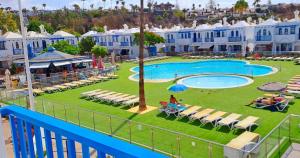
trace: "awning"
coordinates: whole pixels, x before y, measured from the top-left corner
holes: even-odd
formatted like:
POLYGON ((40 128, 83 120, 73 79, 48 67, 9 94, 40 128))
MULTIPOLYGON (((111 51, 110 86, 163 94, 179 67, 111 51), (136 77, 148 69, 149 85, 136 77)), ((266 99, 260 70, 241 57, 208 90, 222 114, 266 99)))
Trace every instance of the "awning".
POLYGON ((75 60, 70 63, 76 64, 77 63, 81 63, 92 62, 92 59, 83 59, 79 60, 75 60))
POLYGON ((82 60, 82 62, 92 62, 94 60, 90 59, 86 59, 82 60))
POLYGON ((30 68, 33 69, 46 68, 48 68, 50 64, 51 63, 34 63, 30 65, 30 68))
POLYGON ((198 49, 208 49, 212 47, 214 45, 210 44, 202 44, 198 46, 198 49))
POLYGON ((70 65, 72 63, 68 61, 63 61, 61 62, 56 62, 52 63, 55 65, 53 66, 59 66, 70 65))

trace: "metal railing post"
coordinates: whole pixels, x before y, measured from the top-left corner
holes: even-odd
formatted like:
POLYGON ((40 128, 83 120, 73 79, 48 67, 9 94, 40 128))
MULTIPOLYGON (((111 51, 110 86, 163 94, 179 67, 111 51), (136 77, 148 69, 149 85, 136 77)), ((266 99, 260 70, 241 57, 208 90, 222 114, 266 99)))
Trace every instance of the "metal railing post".
POLYGON ((208 144, 209 158, 212 158, 212 144, 210 143, 208 144))
POLYGON ((129 129, 129 142, 132 143, 132 132, 131 125, 131 121, 129 119, 128 123, 129 129))
POLYGON ((52 107, 53 115, 56 119, 55 113, 54 104, 52 104, 52 107))
POLYGON ((268 157, 268 147, 267 138, 265 141, 265 157, 268 157))
POLYGON ((93 121, 93 127, 94 131, 96 131, 95 120, 95 112, 92 113, 93 121))
POLYGON ((3 131, 4 133, 3 129, 4 131, 2 121, 2 116, 0 112, 0 120, 1 118, 0 123, 0 152, 1 150, 0 155, 0 157, 6 158, 7 156, 5 142, 4 134, 3 131))
POLYGON ((151 140, 152 150, 154 151, 155 150, 154 145, 154 131, 152 127, 151 129, 151 140))
POLYGON ((80 112, 77 108, 78 112, 77 110, 78 118, 78 125, 81 126, 80 123, 80 112))
POLYGON ((177 139, 177 143, 178 153, 178 157, 182 157, 180 156, 181 154, 180 155, 181 151, 180 140, 180 136, 178 134, 177 139))
POLYGON ((289 133, 288 131, 289 135, 289 142, 291 142, 291 119, 292 115, 289 115, 289 133))
POLYGON ((42 99, 42 113, 46 114, 45 113, 44 100, 45 99, 42 99))
POLYGON ((109 116, 109 122, 111 137, 113 135, 112 126, 112 118, 113 117, 109 116))
POLYGON ((67 123, 67 116, 66 105, 64 105, 64 112, 65 120, 67 123))
POLYGON ((280 151, 280 145, 281 147, 280 138, 280 132, 281 124, 278 129, 278 148, 279 156, 281 152, 280 151))

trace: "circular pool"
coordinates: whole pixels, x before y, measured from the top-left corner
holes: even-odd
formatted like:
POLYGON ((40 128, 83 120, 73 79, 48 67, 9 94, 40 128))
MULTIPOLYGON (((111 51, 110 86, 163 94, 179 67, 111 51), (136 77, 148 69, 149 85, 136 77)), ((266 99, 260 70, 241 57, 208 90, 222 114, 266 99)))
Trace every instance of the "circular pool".
MULTIPOLYGON (((218 74, 227 75, 233 75, 254 76, 252 77, 258 76, 262 76, 270 74, 276 72, 276 68, 271 67, 262 65, 255 65, 248 62, 237 60, 205 60, 207 61, 185 62, 163 63, 147 65, 144 66, 144 76, 146 81, 151 82, 165 82, 170 81, 176 78, 193 75, 220 75, 218 74)), ((139 77, 138 73, 139 71, 139 67, 135 67, 130 70, 136 73, 129 77, 131 80, 138 81, 139 77)))
POLYGON ((185 78, 179 80, 178 83, 186 85, 188 87, 193 88, 212 89, 219 89, 232 88, 244 86, 251 84, 253 81, 252 79, 245 77, 241 76, 225 75, 202 75, 198 76, 194 76, 185 78))

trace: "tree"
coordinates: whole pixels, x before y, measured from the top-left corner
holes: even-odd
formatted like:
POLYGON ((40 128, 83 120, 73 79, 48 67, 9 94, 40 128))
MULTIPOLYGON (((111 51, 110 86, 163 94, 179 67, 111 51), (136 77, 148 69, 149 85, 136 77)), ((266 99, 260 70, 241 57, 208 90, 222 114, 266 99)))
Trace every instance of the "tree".
POLYGON ((100 26, 95 26, 91 29, 94 31, 101 32, 99 33, 104 33, 105 31, 104 27, 100 26))
POLYGON ((44 25, 45 30, 49 33, 51 34, 54 33, 54 30, 52 26, 48 23, 42 22, 38 20, 34 20, 36 19, 29 21, 29 24, 27 28, 28 28, 28 31, 31 31, 40 32, 40 28, 39 27, 40 25, 44 25))
POLYGON ((144 75, 144 36, 145 38, 144 33, 144 0, 140 0, 140 28, 139 45, 139 111, 143 111, 147 109, 145 98, 144 75))
POLYGON ((2 29, 3 33, 10 31, 14 31, 13 32, 17 31, 18 27, 17 28, 17 23, 12 13, 10 12, 4 12, 3 9, 0 9, 0 29, 1 31, 2 29))
POLYGON ((248 7, 248 2, 247 2, 244 0, 238 0, 235 5, 234 8, 238 13, 242 14, 249 6, 248 7))
POLYGON ((93 11, 94 8, 94 4, 90 4, 90 7, 93 11))
POLYGON ((68 54, 75 55, 79 54, 80 51, 78 47, 76 46, 74 46, 68 43, 70 42, 66 41, 62 40, 64 41, 59 41, 51 45, 53 47, 57 50, 68 54))
MULTIPOLYGON (((152 32, 144 32, 144 45, 148 47, 149 46, 155 46, 156 44, 163 43, 165 42, 164 38, 160 36, 159 35, 152 32)), ((135 33, 134 36, 134 42, 139 45, 140 43, 139 44, 140 40, 140 33, 135 33)))
POLYGON ((92 37, 88 37, 81 39, 81 41, 79 43, 80 52, 82 53, 87 52, 91 52, 92 49, 95 45, 96 44, 92 37))
POLYGON ((44 11, 46 7, 46 6, 45 2, 44 4, 42 4, 44 11))
POLYGON ((80 8, 78 4, 73 4, 74 9, 76 12, 80 12, 80 8))
POLYGON ((37 7, 33 6, 32 9, 32 10, 35 16, 37 13, 37 7))
POLYGON ((208 9, 212 10, 216 7, 216 3, 215 0, 208 0, 207 7, 208 9))
POLYGON ((91 52, 97 57, 99 57, 104 58, 108 53, 108 51, 106 47, 96 45, 92 47, 91 52))
POLYGON ((258 6, 261 1, 262 0, 254 0, 253 5, 254 6, 258 6))
POLYGON ((154 4, 154 1, 152 0, 148 0, 147 6, 150 12, 152 12, 152 8, 154 4))
POLYGON ((102 0, 103 4, 103 7, 105 10, 106 0, 102 0))

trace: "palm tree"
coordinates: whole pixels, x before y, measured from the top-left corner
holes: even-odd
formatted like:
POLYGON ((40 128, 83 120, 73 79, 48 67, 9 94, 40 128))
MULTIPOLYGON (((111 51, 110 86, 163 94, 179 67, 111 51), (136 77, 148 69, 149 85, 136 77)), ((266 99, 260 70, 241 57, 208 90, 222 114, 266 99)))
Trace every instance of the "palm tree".
POLYGON ((90 7, 93 11, 94 5, 94 4, 90 4, 90 7))
POLYGON ((105 9, 106 1, 107 0, 102 0, 103 4, 103 9, 105 9))
POLYGON ((81 0, 83 4, 82 8, 84 12, 85 7, 84 9, 84 5, 86 0, 81 0))
POLYGON ((242 14, 249 6, 248 7, 248 2, 247 2, 244 0, 238 0, 235 5, 234 8, 238 13, 242 14))
POLYGON ((196 8, 194 2, 192 5, 192 10, 194 11, 196 8))
POLYGON ((44 2, 42 5, 44 10, 45 10, 46 6, 46 4, 44 2))
POLYGON ((32 9, 32 10, 34 14, 35 16, 37 12, 37 7, 33 6, 32 9))
POLYGON ((258 6, 261 1, 262 0, 254 0, 253 5, 254 6, 258 6))
POLYGON ((80 8, 81 7, 77 4, 73 4, 74 10, 77 12, 79 12, 80 8))
POLYGON ((144 80, 144 0, 140 0, 140 33, 139 50, 139 111, 143 111, 147 109, 146 103, 145 101, 145 97, 144 80))
POLYGON ((123 0, 121 2, 122 7, 125 8, 125 6, 126 2, 123 0))

